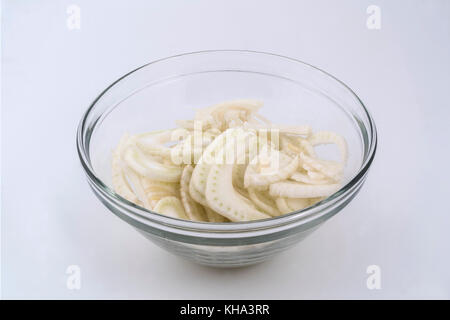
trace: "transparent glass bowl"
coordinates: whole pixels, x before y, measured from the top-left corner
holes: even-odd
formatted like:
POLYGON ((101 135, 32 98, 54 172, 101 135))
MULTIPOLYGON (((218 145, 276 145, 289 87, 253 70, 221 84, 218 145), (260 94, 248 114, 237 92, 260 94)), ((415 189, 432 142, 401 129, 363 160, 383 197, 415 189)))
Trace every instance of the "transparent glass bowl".
MULTIPOLYGON (((90 186, 95 194, 110 211, 134 227, 147 238, 170 252, 202 264, 221 267, 231 267, 248 265, 260 262, 297 243, 346 206, 362 187, 375 154, 377 139, 374 121, 358 97, 343 83, 329 74, 303 62, 273 54, 247 51, 220 50, 199 52, 179 55, 149 63, 123 76, 103 91, 95 100, 81 119, 77 134, 77 145, 79 156, 90 186), (349 149, 349 159, 345 171, 345 184, 339 191, 322 201, 306 209, 266 220, 234 223, 203 223, 180 220, 161 215, 133 204, 115 193, 111 185, 111 162, 112 150, 125 132, 135 133, 175 127, 175 119, 192 119, 196 108, 208 106, 220 102, 241 98, 251 98, 265 101, 260 113, 276 123, 291 124, 310 124, 314 130, 331 130, 346 137, 349 149)), ((331 151, 318 150, 324 154, 331 151)))

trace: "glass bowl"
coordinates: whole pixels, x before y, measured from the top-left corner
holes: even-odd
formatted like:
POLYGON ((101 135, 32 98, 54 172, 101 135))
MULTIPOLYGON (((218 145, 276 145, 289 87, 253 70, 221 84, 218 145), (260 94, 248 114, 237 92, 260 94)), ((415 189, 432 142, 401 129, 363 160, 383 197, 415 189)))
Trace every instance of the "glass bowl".
MULTIPOLYGON (((159 60, 145 65, 125 75, 106 88, 95 100, 81 119, 77 134, 78 153, 90 187, 101 202, 112 212, 159 246, 173 253, 201 264, 220 267, 233 267, 254 264, 265 260, 297 243, 346 206, 359 191, 365 180, 376 151, 377 137, 374 121, 361 101, 352 90, 343 83, 327 73, 306 63, 278 55, 259 52, 232 50, 219 50, 183 54, 159 60), (193 119, 195 108, 208 106, 219 102, 243 98, 262 100, 264 105, 260 112, 275 123, 290 124, 309 124, 315 130, 327 130, 336 132, 344 136, 348 143, 349 155, 343 187, 331 196, 303 210, 264 220, 230 223, 206 223, 181 220, 161 215, 136 205, 116 194, 111 186, 111 162, 112 150, 125 132, 136 133, 175 127, 175 119, 193 119)), ((317 150, 326 155, 329 149, 317 150)))

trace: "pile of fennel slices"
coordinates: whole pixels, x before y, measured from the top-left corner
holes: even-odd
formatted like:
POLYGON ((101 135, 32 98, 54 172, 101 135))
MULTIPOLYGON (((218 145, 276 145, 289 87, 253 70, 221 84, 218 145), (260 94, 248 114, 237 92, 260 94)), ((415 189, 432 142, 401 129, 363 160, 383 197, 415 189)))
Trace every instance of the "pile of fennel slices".
POLYGON ((178 128, 133 135, 125 134, 113 152, 112 163, 112 181, 115 192, 129 201, 157 213, 180 219, 205 222, 234 222, 264 219, 304 209, 332 194, 340 188, 347 157, 347 145, 345 139, 337 134, 329 131, 313 132, 309 126, 276 125, 257 113, 262 106, 261 102, 254 100, 237 100, 221 103, 197 111, 193 120, 176 120, 178 128), (319 159, 314 147, 323 144, 336 144, 340 153, 340 161, 335 161, 319 159), (223 156, 232 149, 231 160, 223 156), (236 147, 228 141, 238 142, 240 147, 236 147), (200 134, 200 143, 194 141, 200 134))

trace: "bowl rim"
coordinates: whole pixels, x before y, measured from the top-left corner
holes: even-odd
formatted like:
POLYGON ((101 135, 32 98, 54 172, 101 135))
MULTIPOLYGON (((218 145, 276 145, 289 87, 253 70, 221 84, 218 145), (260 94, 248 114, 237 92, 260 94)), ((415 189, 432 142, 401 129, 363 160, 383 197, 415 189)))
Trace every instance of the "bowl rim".
MULTIPOLYGON (((373 161, 377 148, 377 129, 373 118, 363 102, 353 90, 342 81, 331 74, 315 66, 297 59, 274 53, 250 50, 230 49, 220 49, 216 50, 203 50, 178 54, 155 60, 136 68, 120 77, 104 89, 92 102, 82 116, 77 128, 76 142, 79 158, 86 175, 92 184, 111 200, 118 202, 122 208, 127 209, 127 213, 132 216, 139 215, 139 220, 143 219, 179 229, 187 229, 204 233, 231 232, 247 232, 251 230, 264 229, 288 224, 302 220, 309 222, 320 218, 322 213, 331 205, 346 197, 365 176, 373 161), (86 150, 84 136, 87 120, 99 100, 114 86, 132 74, 142 69, 157 63, 172 59, 188 56, 204 54, 227 53, 226 52, 262 55, 281 59, 300 64, 324 75, 335 81, 347 90, 357 101, 368 120, 369 127, 365 126, 370 137, 370 141, 366 156, 358 171, 354 174, 350 180, 337 191, 323 200, 307 208, 267 219, 237 222, 216 223, 185 220, 169 217, 149 210, 127 200, 118 194, 98 177, 90 163, 89 150, 86 150)), ((88 145, 91 136, 89 134, 88 145)))

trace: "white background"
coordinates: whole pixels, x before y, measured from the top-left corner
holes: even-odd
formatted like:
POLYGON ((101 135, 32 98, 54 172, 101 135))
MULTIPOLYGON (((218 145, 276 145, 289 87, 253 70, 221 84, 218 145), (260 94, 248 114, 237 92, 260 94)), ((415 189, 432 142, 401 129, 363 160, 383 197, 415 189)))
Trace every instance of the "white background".
POLYGON ((364 298, 450 298, 450 260, 449 159, 450 0, 368 1, 237 1, 182 0, 156 1, 73 1, 2 1, 2 157, 2 265, 2 293, 4 298, 177 298, 239 299, 244 298, 364 298), (76 153, 75 142, 76 126, 83 112, 100 91, 123 74, 149 61, 179 53, 206 49, 246 49, 273 52, 303 60, 330 72, 351 86, 370 109, 378 126, 380 146, 365 187, 350 205, 299 245, 268 262, 244 269, 221 270, 198 266, 180 259, 158 248, 104 208, 88 188, 76 153), (368 290, 366 286, 366 267, 373 264, 381 267, 381 290, 368 290), (66 27, 67 5, 74 3, 81 8, 81 30, 71 30, 66 27), (366 27, 367 7, 372 4, 381 7, 381 30, 370 30, 366 27), (70 264, 81 267, 81 290, 68 290, 66 269, 70 264))

